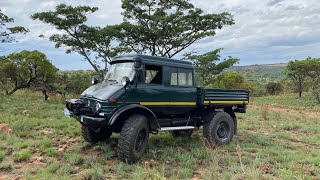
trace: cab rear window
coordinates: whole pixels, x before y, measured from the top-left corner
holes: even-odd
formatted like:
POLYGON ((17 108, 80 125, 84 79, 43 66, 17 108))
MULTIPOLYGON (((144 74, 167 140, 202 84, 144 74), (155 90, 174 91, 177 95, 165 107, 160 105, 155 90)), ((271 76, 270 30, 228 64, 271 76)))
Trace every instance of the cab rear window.
POLYGON ((170 85, 175 86, 193 86, 193 71, 190 69, 179 68, 171 67, 170 70, 170 85))

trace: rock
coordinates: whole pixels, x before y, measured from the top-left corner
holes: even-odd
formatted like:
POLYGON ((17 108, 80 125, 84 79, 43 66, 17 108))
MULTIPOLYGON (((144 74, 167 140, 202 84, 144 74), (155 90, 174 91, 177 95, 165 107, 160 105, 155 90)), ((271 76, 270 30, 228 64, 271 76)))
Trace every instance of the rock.
POLYGON ((59 148, 58 151, 60 152, 64 152, 64 148, 59 148))
POLYGON ((10 124, 2 123, 0 125, 0 131, 3 132, 7 133, 8 134, 12 134, 13 131, 12 130, 9 125, 10 124))
POLYGON ((145 161, 144 164, 144 168, 149 168, 150 167, 150 163, 147 161, 145 161))
POLYGON ((21 169, 23 166, 20 164, 15 164, 14 167, 14 169, 21 169))
POLYGON ((42 162, 43 162, 44 159, 43 156, 34 156, 29 160, 32 162, 37 162, 35 161, 42 162))

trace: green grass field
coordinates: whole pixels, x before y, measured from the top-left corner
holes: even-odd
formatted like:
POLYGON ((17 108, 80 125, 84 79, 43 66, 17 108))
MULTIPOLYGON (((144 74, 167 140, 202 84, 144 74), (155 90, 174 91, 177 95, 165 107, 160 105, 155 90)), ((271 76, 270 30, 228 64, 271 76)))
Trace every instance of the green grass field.
POLYGON ((151 135, 150 139, 149 150, 137 164, 129 165, 118 161, 116 156, 117 136, 115 133, 109 141, 92 147, 80 138, 80 124, 73 119, 63 116, 64 100, 59 97, 53 97, 45 103, 41 94, 28 91, 22 91, 10 96, 0 96, 0 124, 8 123, 13 132, 0 131, 0 178, 53 179, 193 179, 320 179, 320 106, 315 104, 309 96, 299 99, 295 95, 287 95, 252 98, 247 114, 238 114, 239 124, 238 134, 234 138, 231 144, 214 149, 208 149, 203 144, 202 129, 196 130, 191 139, 185 138, 174 138, 168 133, 161 133, 157 135, 151 135))

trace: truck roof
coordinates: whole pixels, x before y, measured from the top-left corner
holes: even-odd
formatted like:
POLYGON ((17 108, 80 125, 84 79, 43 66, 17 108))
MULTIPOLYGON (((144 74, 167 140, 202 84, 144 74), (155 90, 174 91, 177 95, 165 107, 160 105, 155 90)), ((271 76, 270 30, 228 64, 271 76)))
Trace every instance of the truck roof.
POLYGON ((115 63, 117 61, 129 60, 130 61, 140 61, 143 63, 157 65, 161 65, 178 67, 189 68, 193 69, 193 66, 191 61, 184 60, 180 60, 163 57, 146 55, 136 54, 132 54, 134 55, 123 55, 115 57, 112 59, 111 63, 115 63))

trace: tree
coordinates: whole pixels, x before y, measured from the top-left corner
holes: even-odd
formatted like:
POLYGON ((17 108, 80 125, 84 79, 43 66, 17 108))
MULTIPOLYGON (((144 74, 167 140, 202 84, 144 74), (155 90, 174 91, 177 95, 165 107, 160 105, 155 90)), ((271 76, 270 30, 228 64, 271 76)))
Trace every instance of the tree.
POLYGON ((194 7, 194 5, 186 0, 173 0, 169 1, 159 0, 122 0, 122 5, 124 21, 121 25, 122 29, 122 33, 121 40, 123 44, 130 47, 134 51, 138 53, 149 53, 155 56, 161 56, 172 57, 185 49, 198 40, 215 35, 217 29, 220 29, 224 26, 235 24, 232 15, 226 12, 218 14, 204 14, 201 9, 194 7))
POLYGON ((314 58, 308 57, 305 61, 304 59, 305 64, 305 68, 304 68, 306 71, 308 76, 311 80, 312 86, 311 84, 311 89, 312 93, 316 99, 317 102, 320 103, 320 58, 314 58))
POLYGON ((230 73, 218 76, 214 84, 218 87, 230 89, 238 89, 242 88, 242 87, 245 82, 244 78, 240 73, 232 72, 230 73))
POLYGON ((46 88, 46 86, 52 82, 55 78, 56 72, 59 70, 53 66, 43 53, 36 51, 31 51, 23 50, 22 52, 16 53, 11 54, 3 58, 0 62, 0 82, 4 89, 7 95, 10 95, 20 89, 33 87, 36 88, 46 88))
POLYGON ((283 87, 281 83, 277 82, 270 82, 266 84, 266 90, 268 94, 273 95, 279 94, 283 89, 283 87))
POLYGON ((215 63, 220 60, 220 56, 219 54, 222 49, 216 49, 216 50, 208 52, 204 54, 200 55, 195 55, 191 53, 187 54, 185 54, 185 58, 183 59, 188 59, 192 61, 194 65, 196 73, 200 78, 202 83, 201 85, 204 86, 209 84, 210 82, 215 76, 216 75, 220 74, 223 70, 232 66, 239 61, 239 59, 230 57, 230 55, 228 58, 217 64, 215 63))
POLYGON ((305 68, 305 61, 302 61, 297 60, 293 61, 290 61, 286 67, 285 72, 288 77, 292 80, 297 89, 299 93, 299 97, 303 96, 302 95, 302 92, 305 84, 307 80, 307 72, 305 68))
POLYGON ((87 17, 88 14, 93 13, 99 9, 97 7, 81 6, 68 6, 64 4, 61 4, 56 7, 54 11, 42 12, 33 14, 31 18, 35 20, 37 19, 45 23, 49 24, 53 26, 61 32, 54 34, 50 36, 49 40, 55 43, 55 47, 59 48, 63 46, 67 47, 66 53, 76 52, 83 56, 85 60, 89 62, 93 69, 100 74, 102 79, 105 75, 110 58, 115 56, 127 50, 126 48, 119 46, 119 43, 117 43, 116 38, 119 33, 119 27, 117 26, 94 27, 86 25, 87 17), (100 62, 101 62, 105 63, 101 71, 100 62))
POLYGON ((13 23, 14 21, 14 19, 9 17, 3 13, 1 9, 0 10, 0 42, 3 43, 10 43, 16 41, 14 37, 12 35, 20 33, 27 33, 28 31, 27 29, 21 26, 7 27, 8 22, 9 23, 13 23))

